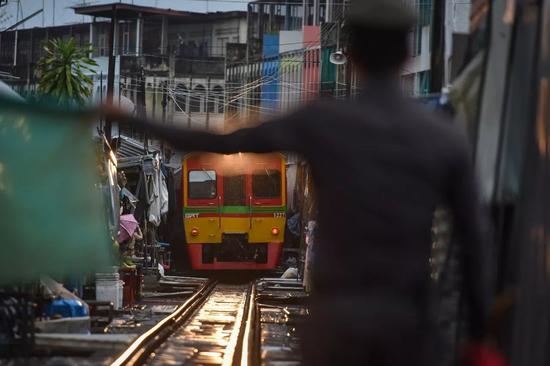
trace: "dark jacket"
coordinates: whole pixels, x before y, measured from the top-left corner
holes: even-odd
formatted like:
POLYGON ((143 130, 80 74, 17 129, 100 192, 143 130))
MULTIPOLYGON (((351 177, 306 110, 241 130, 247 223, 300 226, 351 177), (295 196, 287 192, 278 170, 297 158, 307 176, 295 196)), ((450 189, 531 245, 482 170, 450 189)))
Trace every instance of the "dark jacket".
POLYGON ((485 323, 490 292, 487 271, 487 249, 471 160, 465 136, 451 124, 441 120, 405 98, 387 82, 371 86, 357 101, 318 101, 283 118, 225 135, 219 135, 157 125, 146 125, 150 132, 185 151, 208 151, 221 153, 250 152, 295 151, 307 158, 311 165, 318 194, 320 231, 318 237, 321 242, 316 247, 315 281, 321 293, 360 293, 375 290, 390 291, 415 301, 420 307, 427 305, 430 294, 430 270, 431 232, 434 209, 438 203, 447 203, 452 210, 463 251, 465 286, 469 296, 473 335, 480 335, 485 323))

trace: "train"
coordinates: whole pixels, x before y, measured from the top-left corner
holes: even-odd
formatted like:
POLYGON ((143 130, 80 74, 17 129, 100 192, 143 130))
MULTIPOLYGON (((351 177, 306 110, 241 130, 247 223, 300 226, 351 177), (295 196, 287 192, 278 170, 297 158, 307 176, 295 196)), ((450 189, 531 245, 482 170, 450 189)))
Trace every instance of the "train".
POLYGON ((286 215, 286 159, 281 153, 261 154, 239 153, 227 155, 199 152, 186 154, 183 159, 183 214, 186 244, 192 270, 274 270, 278 265, 281 257, 285 235, 286 215))

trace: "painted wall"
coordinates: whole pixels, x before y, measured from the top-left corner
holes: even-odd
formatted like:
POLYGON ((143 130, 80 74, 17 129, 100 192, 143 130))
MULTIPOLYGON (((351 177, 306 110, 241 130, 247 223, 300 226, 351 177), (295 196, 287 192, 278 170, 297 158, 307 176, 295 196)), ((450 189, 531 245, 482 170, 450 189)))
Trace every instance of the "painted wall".
POLYGON ((261 101, 260 105, 261 109, 261 118, 264 119, 268 118, 278 112, 280 99, 279 96, 279 69, 280 65, 279 54, 279 34, 274 35, 265 35, 263 43, 263 52, 262 54, 265 61, 263 65, 262 75, 263 81, 261 91, 261 101))
POLYGON ((319 26, 304 26, 304 61, 302 83, 302 102, 307 102, 316 98, 319 93, 320 71, 320 49, 321 41, 320 37, 321 31, 319 26))
POLYGON ((280 69, 280 108, 282 112, 286 112, 295 108, 300 105, 302 96, 303 64, 303 51, 302 53, 304 34, 302 31, 280 31, 280 50, 281 54, 280 69))

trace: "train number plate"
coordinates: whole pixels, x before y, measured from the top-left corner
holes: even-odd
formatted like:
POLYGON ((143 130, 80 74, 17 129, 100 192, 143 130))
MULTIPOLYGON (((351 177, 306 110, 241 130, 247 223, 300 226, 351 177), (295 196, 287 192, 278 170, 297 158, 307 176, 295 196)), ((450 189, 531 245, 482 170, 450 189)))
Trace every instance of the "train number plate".
POLYGON ((199 218, 199 213, 186 213, 185 216, 186 220, 187 219, 199 218))
POLYGON ((287 215, 283 212, 276 212, 278 213, 274 213, 274 218, 285 218, 286 216, 287 215))

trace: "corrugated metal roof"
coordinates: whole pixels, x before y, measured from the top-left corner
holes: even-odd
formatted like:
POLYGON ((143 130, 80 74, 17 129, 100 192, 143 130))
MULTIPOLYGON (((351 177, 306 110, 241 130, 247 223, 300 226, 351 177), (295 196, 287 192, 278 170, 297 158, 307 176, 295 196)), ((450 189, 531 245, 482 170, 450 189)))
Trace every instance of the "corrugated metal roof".
POLYGON ((120 136, 117 145, 117 159, 121 159, 137 157, 151 154, 156 152, 160 152, 160 147, 153 145, 149 145, 148 149, 149 150, 145 152, 144 143, 135 139, 128 137, 124 136, 120 136))

